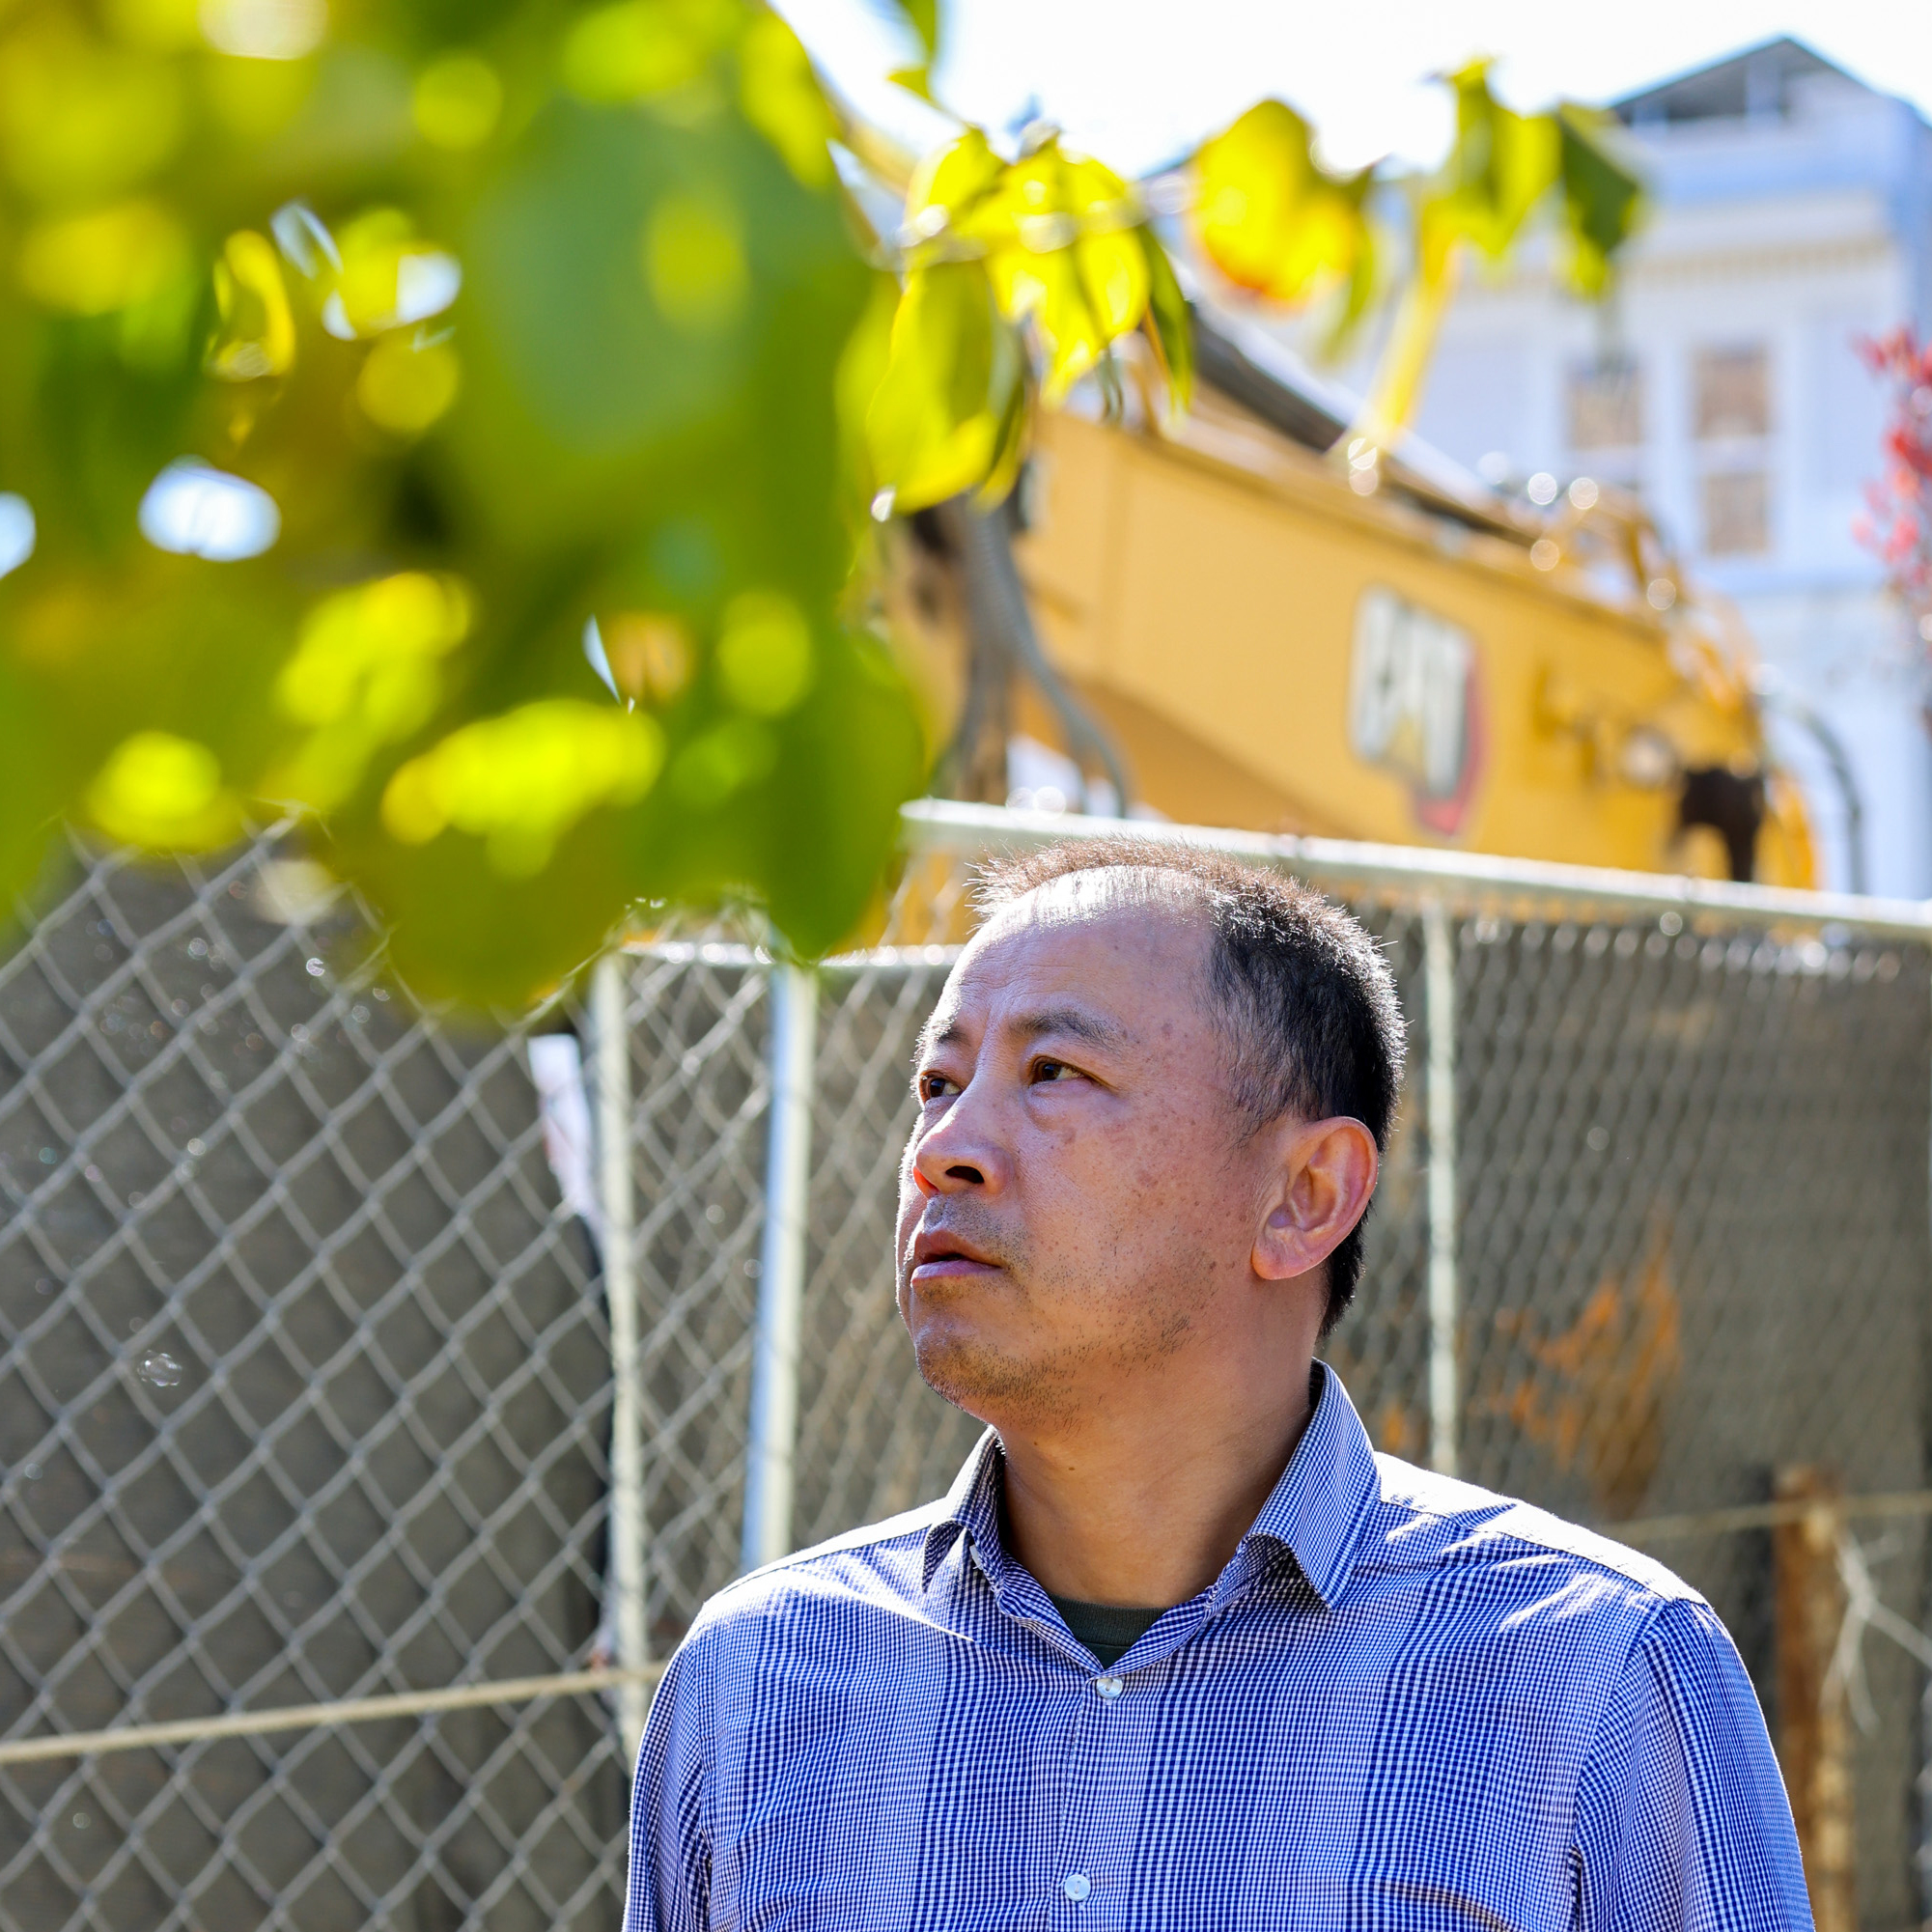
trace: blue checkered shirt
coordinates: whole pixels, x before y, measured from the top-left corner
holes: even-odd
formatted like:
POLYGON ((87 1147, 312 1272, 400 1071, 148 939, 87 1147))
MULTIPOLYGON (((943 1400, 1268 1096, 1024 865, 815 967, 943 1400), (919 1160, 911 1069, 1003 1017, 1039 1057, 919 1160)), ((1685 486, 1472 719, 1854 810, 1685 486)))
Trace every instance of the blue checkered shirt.
POLYGON ((934 1932, 1222 1932, 1265 1928, 1798 1928, 1811 1924, 1790 1814, 1753 1692, 1722 1626, 1704 1601, 1660 1565, 1530 1507, 1375 1454, 1337 1377, 1328 1371, 1309 1425, 1263 1511, 1211 1588, 1163 1613, 1110 1669, 1084 1648, 999 1538, 1000 1452, 989 1433, 943 1500, 798 1554, 744 1578, 710 1602, 673 1660, 651 1711, 635 1783, 626 1932, 934 1928, 934 1932))

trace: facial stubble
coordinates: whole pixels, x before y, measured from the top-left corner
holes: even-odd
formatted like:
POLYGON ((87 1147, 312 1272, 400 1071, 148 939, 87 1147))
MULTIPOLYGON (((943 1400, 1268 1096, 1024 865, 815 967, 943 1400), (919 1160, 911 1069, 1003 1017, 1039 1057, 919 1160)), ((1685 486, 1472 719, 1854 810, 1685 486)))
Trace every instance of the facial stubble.
POLYGON ((912 1336, 920 1376, 943 1400, 981 1420, 1050 1425, 1065 1423, 1106 1397, 1122 1380, 1150 1370, 1178 1352, 1216 1291, 1217 1259, 1205 1250, 1171 1257, 1167 1265, 1127 1289, 1069 1288, 1058 1299, 1105 1305, 1105 1317, 1079 1336, 1027 1352, 1001 1347, 974 1326, 970 1313, 975 1298, 1000 1297, 1013 1307, 1023 1330, 1037 1274, 1034 1243, 994 1228, 966 1202, 954 1202, 939 1226, 999 1264, 998 1274, 947 1277, 916 1286, 911 1283, 910 1256, 901 1258, 897 1306, 912 1336), (915 1295, 927 1314, 915 1328, 911 1303, 915 1295))

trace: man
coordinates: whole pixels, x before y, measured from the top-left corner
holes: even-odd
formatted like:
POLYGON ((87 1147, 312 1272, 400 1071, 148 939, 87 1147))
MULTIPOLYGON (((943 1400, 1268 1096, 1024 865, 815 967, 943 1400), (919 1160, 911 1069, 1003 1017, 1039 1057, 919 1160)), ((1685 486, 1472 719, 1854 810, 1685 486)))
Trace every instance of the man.
POLYGON ((1339 1382, 1314 1352, 1348 1302, 1402 1063, 1402 1022, 1386 964, 1355 920, 1294 883, 1173 846, 1112 841, 1061 848, 992 872, 984 925, 952 972, 920 1048, 898 1227, 898 1300, 927 1382, 991 1428, 944 1500, 764 1568, 712 1601, 671 1665, 652 1711, 635 1786, 628 1932, 695 1928, 1803 1928, 1810 1922, 1790 1816, 1750 1685, 1709 1606, 1661 1566, 1538 1511, 1374 1453, 1339 1382))

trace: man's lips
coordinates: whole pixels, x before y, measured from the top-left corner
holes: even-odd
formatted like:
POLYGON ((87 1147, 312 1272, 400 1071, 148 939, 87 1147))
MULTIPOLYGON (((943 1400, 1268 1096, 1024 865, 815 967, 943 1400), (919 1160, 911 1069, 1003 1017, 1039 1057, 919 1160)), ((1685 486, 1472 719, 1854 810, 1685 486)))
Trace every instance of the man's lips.
POLYGON ((992 1260, 973 1243, 941 1230, 920 1232, 914 1239, 910 1278, 914 1282, 986 1274, 997 1272, 999 1264, 992 1260))

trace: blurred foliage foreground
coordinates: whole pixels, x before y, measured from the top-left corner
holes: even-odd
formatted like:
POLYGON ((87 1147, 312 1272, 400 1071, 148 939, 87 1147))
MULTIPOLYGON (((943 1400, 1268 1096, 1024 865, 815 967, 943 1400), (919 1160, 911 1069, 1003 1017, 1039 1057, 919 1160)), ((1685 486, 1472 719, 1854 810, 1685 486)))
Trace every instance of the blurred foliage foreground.
MULTIPOLYGON (((155 851, 215 847, 266 808, 311 813, 321 854, 380 909, 400 968, 423 991, 517 1003, 577 965, 635 902, 749 895, 801 953, 831 947, 861 916, 929 758, 920 702, 872 624, 877 517, 1011 482, 1035 406, 1112 361, 1136 330, 1179 407, 1190 380, 1186 303, 1135 188, 1047 136, 1011 157, 971 127, 910 177, 903 229, 882 238, 865 223, 838 170, 865 146, 781 19, 748 0, 641 0, 579 9, 546 0, 13 0, 0 32, 0 892, 26 887, 63 817, 155 851)), ((1637 186, 1576 110, 1521 118, 1496 104, 1477 67, 1457 77, 1460 138, 1418 211, 1410 360, 1467 247, 1498 255, 1537 205, 1555 206, 1580 286, 1597 287, 1636 208, 1637 186)), ((1345 328, 1377 286, 1368 176, 1326 175, 1291 109, 1266 102, 1202 150, 1192 190, 1202 244, 1231 281, 1274 299, 1329 301, 1345 328)), ((910 7, 925 62, 899 78, 927 92, 938 20, 910 7)))

